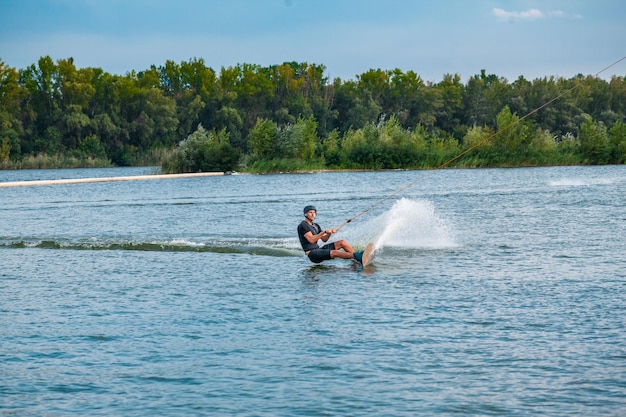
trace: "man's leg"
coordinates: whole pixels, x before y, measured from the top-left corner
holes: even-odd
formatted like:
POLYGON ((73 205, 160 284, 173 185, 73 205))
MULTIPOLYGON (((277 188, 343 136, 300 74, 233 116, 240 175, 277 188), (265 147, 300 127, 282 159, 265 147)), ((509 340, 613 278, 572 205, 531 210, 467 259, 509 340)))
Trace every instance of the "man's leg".
POLYGON ((331 257, 333 258, 352 259, 354 258, 354 252, 348 252, 341 250, 331 250, 331 257))
POLYGON ((352 253, 355 252, 352 246, 345 240, 340 240, 336 242, 335 243, 335 249, 338 250, 344 249, 343 250, 348 253, 352 253))

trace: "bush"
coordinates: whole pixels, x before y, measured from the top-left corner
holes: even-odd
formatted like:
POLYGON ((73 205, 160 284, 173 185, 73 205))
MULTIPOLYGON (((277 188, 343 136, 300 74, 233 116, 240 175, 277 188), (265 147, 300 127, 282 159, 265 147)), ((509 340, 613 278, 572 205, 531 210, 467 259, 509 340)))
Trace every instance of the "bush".
POLYGON ((604 164, 608 162, 610 154, 609 141, 607 131, 603 123, 601 122, 596 123, 591 117, 586 117, 581 125, 578 137, 580 144, 580 151, 588 163, 593 164, 604 164))
POLYGON ((232 171, 237 165, 240 155, 240 151, 232 146, 229 142, 229 137, 225 130, 219 132, 207 131, 200 124, 196 131, 190 135, 186 139, 179 143, 177 150, 171 157, 165 159, 162 163, 162 171, 168 173, 232 171))

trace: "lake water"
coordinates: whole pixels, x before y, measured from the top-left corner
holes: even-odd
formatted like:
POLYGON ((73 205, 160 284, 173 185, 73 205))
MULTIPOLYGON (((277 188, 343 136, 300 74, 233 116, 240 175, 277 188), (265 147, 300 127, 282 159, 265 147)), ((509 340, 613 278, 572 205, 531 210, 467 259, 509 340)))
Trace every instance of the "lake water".
MULTIPOLYGON (((626 416, 626 166, 513 169, 318 173, 295 175, 247 175, 26 187, 0 188, 0 416, 209 416, 380 416, 455 415, 540 416, 626 416), (361 248, 370 240, 378 246, 374 263, 366 268, 338 259, 314 266, 299 249, 295 230, 306 204, 316 204, 321 227, 336 226, 368 210, 340 229, 338 236, 361 248), (406 190, 381 202, 387 196, 408 185, 406 190)), ((0 171, 0 181, 139 175, 152 172, 148 168, 77 170, 0 171)))

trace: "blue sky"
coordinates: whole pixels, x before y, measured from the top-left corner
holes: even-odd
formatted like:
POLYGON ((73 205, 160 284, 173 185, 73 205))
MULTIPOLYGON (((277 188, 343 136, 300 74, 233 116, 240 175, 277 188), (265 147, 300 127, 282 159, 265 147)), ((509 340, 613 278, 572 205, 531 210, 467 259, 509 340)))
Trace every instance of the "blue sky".
MULTIPOLYGON (((626 55, 626 0, 266 0, 0 0, 0 57, 7 65, 20 69, 35 63, 41 56, 50 55, 54 60, 73 57, 76 67, 98 67, 116 75, 162 65, 169 59, 178 62, 200 57, 214 70, 245 63, 266 66, 291 61, 324 64, 328 78, 353 79, 370 69, 390 69, 413 70, 426 81, 439 82, 445 74, 459 74, 464 82, 482 69, 513 81, 521 75, 528 79, 547 76, 571 77, 580 74, 594 74, 626 55)), ((626 60, 600 75, 607 80, 612 75, 626 75, 626 60)))

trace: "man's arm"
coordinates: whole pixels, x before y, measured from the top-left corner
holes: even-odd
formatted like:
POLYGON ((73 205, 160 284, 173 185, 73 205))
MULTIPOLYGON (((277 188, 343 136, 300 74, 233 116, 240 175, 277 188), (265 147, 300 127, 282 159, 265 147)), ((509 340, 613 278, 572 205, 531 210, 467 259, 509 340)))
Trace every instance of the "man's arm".
POLYGON ((322 236, 321 237, 322 241, 327 242, 331 236, 332 234, 336 233, 336 230, 332 229, 327 229, 327 230, 322 232, 322 236))
POLYGON ((332 233, 329 233, 333 231, 330 230, 326 231, 321 231, 320 233, 313 235, 313 233, 309 231, 304 234, 304 236, 310 244, 311 243, 315 243, 321 239, 322 241, 327 242, 330 237, 332 233))

